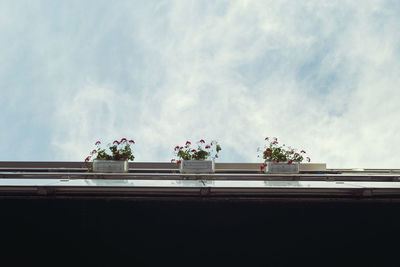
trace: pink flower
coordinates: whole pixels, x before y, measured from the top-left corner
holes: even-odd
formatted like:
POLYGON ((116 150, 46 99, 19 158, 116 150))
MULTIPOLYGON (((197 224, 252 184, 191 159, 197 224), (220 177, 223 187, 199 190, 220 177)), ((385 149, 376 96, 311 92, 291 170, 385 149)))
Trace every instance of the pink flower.
POLYGON ((177 145, 174 149, 174 151, 176 151, 180 149, 179 145, 178 147, 177 145))
POLYGON ((179 160, 175 163, 180 164, 181 164, 181 160, 179 160))
POLYGON ((182 150, 183 148, 184 147, 180 147, 179 150, 182 150))
POLYGON ((206 142, 202 139, 201 138, 200 143, 204 143, 206 142))
POLYGON ((100 141, 99 142, 98 140, 95 144, 96 146, 102 143, 100 141))
POLYGON ((90 160, 90 156, 89 156, 85 158, 85 162, 88 162, 90 160))
POLYGON ((171 159, 171 163, 175 161, 175 159, 171 159))
POLYGON ((189 142, 188 140, 185 145, 187 146, 191 144, 190 140, 189 142))
POLYGON ((135 141, 134 140, 130 140, 127 142, 135 144, 135 141))
POLYGON ((206 149, 210 149, 211 148, 210 145, 206 145, 205 148, 206 149))
POLYGON ((306 151, 302 150, 301 149, 300 153, 306 153, 306 151))
POLYGON ((91 152, 92 155, 96 153, 98 151, 94 150, 91 152))
POLYGON ((306 158, 308 162, 310 162, 310 158, 308 157, 306 158))
POLYGON ((274 136, 274 141, 278 142, 277 141, 279 140, 275 137, 274 136))
POLYGON ((112 143, 115 144, 115 143, 119 145, 121 143, 116 140, 112 143))
POLYGON ((122 138, 120 142, 122 143, 123 142, 127 142, 127 139, 126 138, 122 138))

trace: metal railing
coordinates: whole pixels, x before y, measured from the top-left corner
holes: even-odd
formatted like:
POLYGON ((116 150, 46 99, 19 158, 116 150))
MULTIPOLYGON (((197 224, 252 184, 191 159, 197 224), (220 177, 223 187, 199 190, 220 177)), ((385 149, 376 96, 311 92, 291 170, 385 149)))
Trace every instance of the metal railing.
POLYGON ((257 199, 275 199, 308 200, 351 199, 355 201, 368 200, 400 201, 400 169, 321 169, 319 165, 303 165, 298 174, 265 174, 260 171, 260 163, 216 163, 216 172, 211 174, 181 174, 176 164, 161 162, 135 162, 129 163, 129 173, 97 173, 89 172, 82 162, 0 162, 0 197, 107 197, 144 199, 174 198, 242 200, 257 199))
POLYGON ((157 179, 177 180, 194 179, 229 180, 277 180, 300 181, 391 181, 395 182, 400 181, 400 169, 326 169, 317 164, 313 165, 308 164, 300 165, 300 172, 297 174, 266 174, 260 171, 260 167, 261 163, 216 163, 216 172, 211 174, 180 174, 177 164, 162 162, 129 162, 129 173, 97 173, 89 172, 82 162, 0 162, 0 178, 41 179, 119 179, 127 180, 134 179, 148 179, 152 180, 157 179))

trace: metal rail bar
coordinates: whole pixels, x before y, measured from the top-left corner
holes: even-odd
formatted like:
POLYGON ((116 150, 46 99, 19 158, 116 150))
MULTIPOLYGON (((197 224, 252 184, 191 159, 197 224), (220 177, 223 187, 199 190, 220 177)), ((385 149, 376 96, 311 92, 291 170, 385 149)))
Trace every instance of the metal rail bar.
MULTIPOLYGON (((62 173, 66 172, 87 173, 87 168, 61 167, 0 167, 0 172, 62 172, 62 173)), ((400 174, 400 170, 396 169, 366 169, 362 171, 358 170, 338 169, 327 169, 323 171, 300 170, 300 174, 308 173, 313 174, 378 174, 400 174)), ((129 168, 129 173, 175 173, 180 171, 175 168, 129 168)), ((245 169, 240 169, 236 168, 230 169, 225 169, 217 168, 215 173, 260 173, 259 168, 245 169)))
POLYGON ((35 179, 66 179, 117 179, 121 180, 142 179, 148 179, 152 180, 157 179, 174 179, 178 180, 193 179, 228 180, 277 180, 300 181, 400 181, 400 174, 334 174, 273 174, 251 173, 234 173, 196 174, 166 173, 96 173, 56 172, 0 172, 0 178, 12 178, 35 179))
MULTIPOLYGON (((24 168, 71 168, 84 169, 84 162, 73 162, 69 161, 65 162, 55 161, 48 162, 38 161, 0 161, 0 170, 3 168, 15 168, 19 169, 24 168)), ((165 169, 176 170, 179 168, 176 164, 168 162, 129 162, 129 168, 134 169, 165 169)), ((237 170, 259 170, 261 163, 219 163, 215 163, 217 170, 228 170, 232 171, 237 170)), ((327 171, 336 172, 391 172, 400 173, 400 168, 384 169, 353 168, 344 168, 340 169, 336 168, 327 169, 327 171)), ((316 163, 300 163, 300 167, 304 166, 305 168, 308 166, 320 166, 326 164, 316 163)))
POLYGON ((0 189, 0 198, 14 196, 64 197, 69 196, 100 197, 136 197, 147 198, 164 197, 197 198, 205 199, 220 198, 227 200, 236 199, 249 199, 253 198, 260 199, 271 199, 276 198, 280 199, 301 198, 312 199, 310 198, 327 199, 335 199, 333 198, 350 199, 354 201, 380 199, 384 199, 392 201, 400 201, 400 188, 297 188, 260 188, 204 187, 104 187, 58 186, 2 186, 0 189))

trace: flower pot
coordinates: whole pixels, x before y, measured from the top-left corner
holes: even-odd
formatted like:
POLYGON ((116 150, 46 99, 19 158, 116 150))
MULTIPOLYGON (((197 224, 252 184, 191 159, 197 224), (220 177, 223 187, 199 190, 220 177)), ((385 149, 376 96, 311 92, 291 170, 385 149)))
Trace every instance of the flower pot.
POLYGON ((180 165, 180 172, 183 173, 214 173, 215 171, 215 165, 213 160, 182 160, 181 164, 180 165))
POLYGON ((289 164, 286 162, 278 162, 280 163, 274 162, 266 162, 267 166, 264 168, 264 172, 267 173, 299 173, 299 163, 295 162, 289 164))
POLYGON ((97 160, 97 159, 93 161, 93 172, 105 172, 109 173, 113 172, 120 173, 128 172, 128 160, 123 160, 119 161, 115 160, 97 160))

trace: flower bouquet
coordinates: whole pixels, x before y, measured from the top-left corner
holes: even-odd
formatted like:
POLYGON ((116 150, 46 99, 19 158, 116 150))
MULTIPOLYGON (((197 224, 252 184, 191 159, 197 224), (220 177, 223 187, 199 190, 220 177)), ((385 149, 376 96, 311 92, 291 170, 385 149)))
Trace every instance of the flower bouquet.
MULTIPOLYGON (((264 149, 258 149, 259 153, 260 151, 263 159, 264 159, 264 163, 260 167, 261 172, 263 170, 267 173, 299 173, 299 163, 304 160, 304 154, 306 154, 306 151, 302 150, 298 153, 294 148, 290 147, 286 147, 284 143, 282 146, 280 146, 277 138, 270 139, 268 136, 264 140, 268 142, 264 147, 264 149)), ((310 158, 306 157, 306 161, 310 162, 310 158)))
POLYGON ((128 172, 128 160, 134 161, 134 157, 132 153, 131 144, 135 144, 134 140, 127 140, 126 138, 122 138, 120 141, 116 140, 111 144, 108 144, 106 149, 100 147, 101 143, 99 140, 95 144, 96 148, 92 150, 89 156, 85 157, 85 163, 89 163, 90 160, 93 159, 93 163, 92 167, 93 168, 89 167, 89 171, 100 172, 128 172))
POLYGON ((187 141, 184 146, 176 146, 174 149, 174 153, 177 159, 174 158, 170 161, 179 164, 181 173, 211 173, 215 172, 215 166, 214 159, 218 157, 218 152, 222 149, 220 145, 215 141, 211 141, 208 145, 202 138, 197 144, 197 148, 191 148, 191 142, 187 141))

